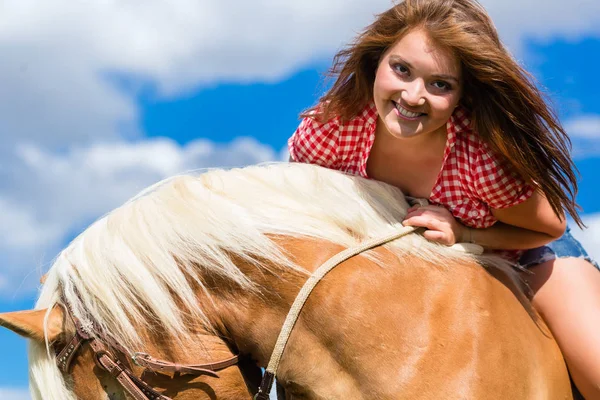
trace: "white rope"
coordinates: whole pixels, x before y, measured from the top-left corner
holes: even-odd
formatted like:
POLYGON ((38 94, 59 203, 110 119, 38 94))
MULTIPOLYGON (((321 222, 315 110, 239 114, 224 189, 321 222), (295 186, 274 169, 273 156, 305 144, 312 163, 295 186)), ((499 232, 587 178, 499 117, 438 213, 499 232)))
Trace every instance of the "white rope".
POLYGON ((308 297, 314 288, 321 279, 336 266, 360 253, 373 248, 390 242, 416 231, 419 228, 408 226, 384 237, 370 239, 357 247, 349 248, 335 255, 322 265, 310 276, 301 289, 290 309, 278 338, 266 371, 275 375, 291 332, 308 297))

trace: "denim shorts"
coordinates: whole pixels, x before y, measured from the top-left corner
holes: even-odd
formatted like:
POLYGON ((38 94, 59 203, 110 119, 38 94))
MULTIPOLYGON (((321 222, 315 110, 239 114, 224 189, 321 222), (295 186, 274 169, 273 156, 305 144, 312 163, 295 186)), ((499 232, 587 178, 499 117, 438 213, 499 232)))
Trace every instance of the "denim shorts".
POLYGON ((519 265, 526 268, 552 260, 571 257, 578 258, 582 258, 590 263, 600 270, 599 264, 589 256, 582 246, 580 242, 571 235, 569 226, 562 237, 544 246, 528 250, 522 255, 518 262, 519 265))

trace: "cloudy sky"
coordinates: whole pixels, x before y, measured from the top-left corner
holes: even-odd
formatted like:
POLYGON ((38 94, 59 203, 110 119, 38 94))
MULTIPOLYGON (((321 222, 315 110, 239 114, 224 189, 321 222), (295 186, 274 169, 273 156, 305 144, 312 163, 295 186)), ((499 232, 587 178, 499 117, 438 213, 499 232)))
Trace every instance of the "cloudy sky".
MULTIPOLYGON (((62 0, 4 0, 0 2, 0 262, 0 312, 32 307, 40 275, 67 241, 98 217, 151 183, 178 172, 204 167, 244 165, 285 158, 285 142, 298 123, 297 113, 313 104, 323 89, 321 77, 336 50, 392 3, 388 0, 251 0, 176 0, 164 1, 100 0, 81 2, 62 0)), ((597 100, 597 65, 600 61, 600 3, 596 0, 571 0, 568 5, 558 0, 483 0, 506 43, 546 89, 574 143, 574 156, 582 175, 579 199, 589 230, 577 233, 590 252, 600 259, 600 210, 598 176, 600 169, 600 104, 597 100)), ((3 329, 0 333, 0 347, 5 361, 0 364, 0 398, 7 400, 28 399, 25 342, 3 329)))

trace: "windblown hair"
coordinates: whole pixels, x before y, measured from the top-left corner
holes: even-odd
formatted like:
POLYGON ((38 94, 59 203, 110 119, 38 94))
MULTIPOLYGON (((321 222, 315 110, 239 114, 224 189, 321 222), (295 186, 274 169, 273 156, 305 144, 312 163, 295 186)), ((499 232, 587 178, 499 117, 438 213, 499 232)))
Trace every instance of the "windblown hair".
MULTIPOLYGON (((198 321, 210 330, 210 320, 199 306, 197 288, 210 297, 210 290, 205 286, 206 278, 216 275, 258 295, 269 288, 257 287, 232 260, 244 260, 259 268, 268 268, 275 273, 288 268, 305 274, 271 238, 282 236, 315 238, 349 247, 370 238, 383 236, 404 228, 401 223, 408 207, 401 192, 395 187, 312 165, 293 163, 251 167, 226 171, 216 170, 196 176, 179 176, 156 184, 90 226, 60 253, 48 274, 36 308, 52 308, 56 303, 64 304, 81 321, 92 321, 114 340, 133 352, 142 350, 143 343, 137 332, 141 327, 151 331, 158 323, 167 340, 185 340, 190 337, 190 321, 198 321)), ((33 397, 48 399, 73 399, 57 369, 55 357, 48 347, 32 343, 30 349, 31 381, 33 397)), ((429 242, 419 235, 410 235, 385 246, 400 256, 409 253, 442 267, 450 260, 472 262, 473 256, 429 242)))
POLYGON ((475 0, 405 0, 383 13, 357 37, 355 41, 337 53, 329 73, 335 80, 329 91, 320 99, 319 104, 303 113, 302 117, 313 117, 323 121, 335 118, 346 121, 358 115, 373 98, 373 86, 379 62, 386 51, 411 30, 423 28, 433 42, 449 50, 461 61, 463 96, 460 102, 470 113, 476 131, 492 150, 503 158, 513 171, 544 193, 556 214, 563 218, 565 208, 577 223, 582 226, 575 198, 577 191, 577 172, 570 155, 570 139, 530 75, 516 62, 502 44, 493 23, 482 6, 475 0))

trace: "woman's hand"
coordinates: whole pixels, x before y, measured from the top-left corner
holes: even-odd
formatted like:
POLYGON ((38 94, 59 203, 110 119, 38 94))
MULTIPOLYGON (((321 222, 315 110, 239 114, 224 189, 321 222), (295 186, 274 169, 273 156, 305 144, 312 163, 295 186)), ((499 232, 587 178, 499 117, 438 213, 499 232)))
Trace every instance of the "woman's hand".
POLYGON ((432 205, 421 206, 415 205, 408 209, 408 212, 402 224, 408 226, 422 227, 428 229, 424 232, 423 236, 429 240, 450 246, 460 242, 464 242, 465 238, 468 234, 468 228, 457 221, 447 209, 443 207, 432 205))

